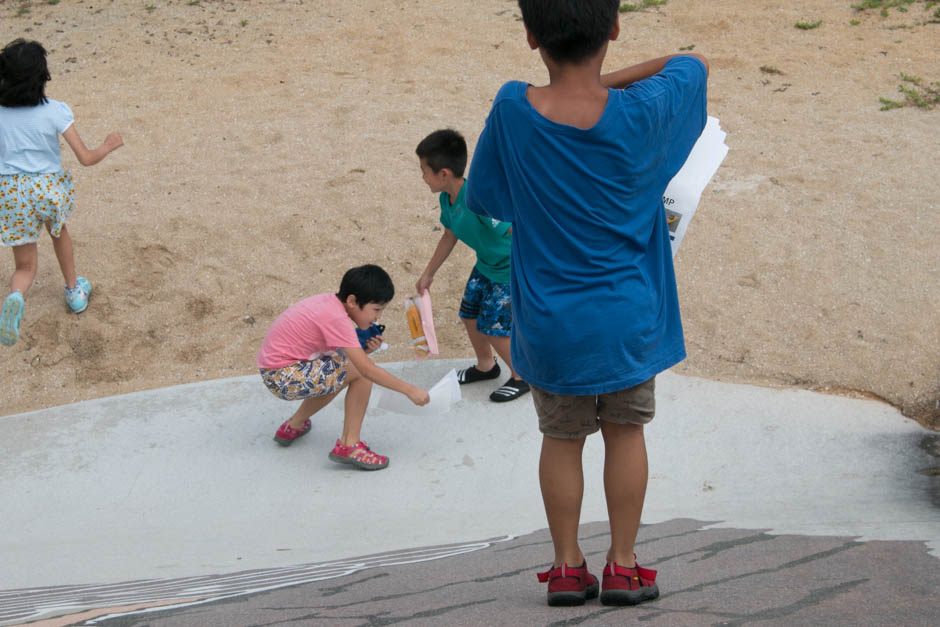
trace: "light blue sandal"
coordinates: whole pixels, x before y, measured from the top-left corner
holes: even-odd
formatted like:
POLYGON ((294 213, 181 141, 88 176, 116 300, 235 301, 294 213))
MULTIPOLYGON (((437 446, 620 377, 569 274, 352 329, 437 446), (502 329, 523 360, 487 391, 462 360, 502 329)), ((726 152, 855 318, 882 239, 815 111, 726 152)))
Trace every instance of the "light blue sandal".
POLYGON ((76 282, 76 287, 72 289, 66 288, 65 300, 73 313, 82 313, 87 307, 88 303, 88 299, 92 291, 92 287, 89 281, 83 277, 77 277, 76 282))
POLYGON ((22 317, 25 304, 23 297, 20 292, 16 291, 10 294, 5 300, 0 315, 0 344, 11 346, 17 342, 19 334, 19 327, 22 317))

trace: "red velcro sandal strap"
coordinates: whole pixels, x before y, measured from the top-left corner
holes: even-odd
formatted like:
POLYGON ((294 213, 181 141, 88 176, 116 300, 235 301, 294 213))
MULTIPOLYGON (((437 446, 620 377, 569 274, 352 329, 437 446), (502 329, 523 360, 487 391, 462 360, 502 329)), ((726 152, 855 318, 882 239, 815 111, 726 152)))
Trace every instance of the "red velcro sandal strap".
POLYGON ((538 581, 544 583, 556 578, 573 577, 578 578, 587 577, 586 564, 575 568, 564 565, 557 567, 553 567, 546 571, 541 573, 537 573, 538 581))
POLYGON ((608 567, 610 571, 610 575, 618 576, 629 577, 633 576, 632 570, 622 566, 616 563, 610 563, 608 567))
POLYGON ((637 572, 642 579, 646 580, 650 583, 654 583, 656 578, 657 571, 652 569, 643 568, 638 564, 636 564, 636 568, 637 572))

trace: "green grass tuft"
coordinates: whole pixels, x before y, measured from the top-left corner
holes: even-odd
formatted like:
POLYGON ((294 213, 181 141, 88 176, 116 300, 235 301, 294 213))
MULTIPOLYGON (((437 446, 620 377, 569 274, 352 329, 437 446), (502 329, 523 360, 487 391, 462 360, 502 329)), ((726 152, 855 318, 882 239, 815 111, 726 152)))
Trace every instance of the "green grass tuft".
MULTIPOLYGON (((853 9, 860 12, 870 9, 878 10, 881 17, 888 17, 889 13, 889 9, 893 9, 904 14, 910 10, 910 5, 919 3, 924 5, 924 10, 929 10, 940 4, 940 0, 863 0, 855 4, 851 5, 853 9)), ((933 13, 933 22, 940 19, 940 8, 933 13)))
POLYGON ((814 22, 805 22, 801 21, 796 23, 795 27, 802 30, 811 30, 819 27, 823 22, 821 19, 814 22))
POLYGON ((638 4, 623 3, 618 10, 622 13, 640 11, 652 7, 662 6, 666 4, 668 0, 643 0, 638 4))
POLYGON ((928 83, 920 77, 901 72, 900 77, 904 84, 899 85, 898 91, 904 95, 904 99, 900 101, 883 98, 878 98, 882 105, 881 110, 884 111, 908 106, 912 106, 926 110, 930 110, 940 103, 940 82, 928 83))

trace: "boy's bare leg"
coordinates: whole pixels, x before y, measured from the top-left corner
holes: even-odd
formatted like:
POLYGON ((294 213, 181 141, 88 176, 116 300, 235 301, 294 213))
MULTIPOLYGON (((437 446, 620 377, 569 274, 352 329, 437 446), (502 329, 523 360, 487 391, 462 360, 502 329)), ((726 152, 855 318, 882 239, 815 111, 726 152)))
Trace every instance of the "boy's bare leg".
POLYGON ((578 531, 584 484, 582 464, 582 454, 585 438, 569 439, 555 438, 543 434, 543 439, 539 467, 539 476, 542 495, 555 552, 554 567, 564 564, 578 568, 585 560, 578 543, 578 531))
POLYGON ((371 393, 372 382, 361 375, 352 364, 348 363, 349 372, 347 376, 348 387, 345 399, 345 415, 341 440, 343 445, 352 446, 361 440, 361 428, 371 393))
POLYGON ((606 560, 631 569, 634 564, 634 546, 641 518, 648 478, 648 464, 643 425, 609 423, 601 420, 601 429, 605 444, 604 481, 611 535, 611 545, 606 560))
POLYGON ((466 328, 468 336, 476 356, 477 360, 477 369, 484 372, 489 371, 494 365, 492 349, 489 338, 478 331, 476 327, 477 319, 461 318, 466 328))
POLYGON ((24 297, 34 281, 38 267, 38 248, 36 243, 13 246, 13 252, 15 265, 15 269, 10 281, 11 291, 19 291, 24 297))
POLYGON ((499 355, 509 367, 512 378, 519 379, 518 375, 512 367, 511 356, 511 348, 510 350, 511 341, 509 336, 487 336, 490 343, 499 355))
MULTIPOLYGON (((77 277, 75 269, 73 245, 70 235, 67 230, 66 225, 62 225, 61 231, 59 237, 52 237, 53 247, 62 273, 65 280, 66 286, 70 289, 75 287, 77 277)), ((52 222, 47 222, 46 227, 51 236, 52 222)))

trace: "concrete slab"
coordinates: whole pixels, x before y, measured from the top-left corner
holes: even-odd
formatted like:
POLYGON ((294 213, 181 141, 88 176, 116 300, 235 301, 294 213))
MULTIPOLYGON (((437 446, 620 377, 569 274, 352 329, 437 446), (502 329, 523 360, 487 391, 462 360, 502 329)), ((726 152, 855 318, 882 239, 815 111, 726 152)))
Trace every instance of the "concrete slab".
MULTIPOLYGON (((244 573, 264 571, 290 587, 308 580, 284 572, 326 568, 317 578, 357 571, 341 565, 351 557, 392 552, 400 562, 420 546, 438 558, 497 546, 480 539, 517 538, 546 526, 535 474, 540 441, 530 397, 501 406, 485 399, 493 386, 483 382, 463 389, 464 399, 449 412, 431 419, 370 410, 362 434, 375 450, 392 458, 388 469, 370 474, 331 463, 326 456, 340 430, 342 405, 336 402, 317 415, 312 433, 285 450, 270 440, 275 428, 293 409, 269 394, 256 377, 243 377, 137 393, 0 418, 0 556, 0 624, 121 604, 126 596, 112 594, 115 585, 131 591, 143 580, 151 591, 144 595, 148 603, 191 597, 203 600, 270 587, 263 585, 217 595, 213 588, 227 578, 250 580, 244 573), (200 580, 201 591, 177 584, 200 580), (48 604, 32 602, 51 594, 48 604)), ((695 518, 700 533, 719 533, 719 529, 758 530, 760 534, 835 537, 842 542, 913 541, 925 555, 923 563, 936 565, 940 539, 937 437, 881 403, 792 391, 720 383, 665 373, 658 378, 658 415, 647 431, 651 471, 644 523, 656 527, 695 518)), ((602 448, 599 436, 589 439, 585 452, 586 490, 582 521, 606 520, 601 482, 602 448)), ((427 387, 461 361, 382 364, 394 373, 427 387)), ((547 547, 513 570, 533 569, 532 561, 551 559, 547 547)), ((527 577, 521 585, 528 595, 544 593, 527 577)))

